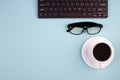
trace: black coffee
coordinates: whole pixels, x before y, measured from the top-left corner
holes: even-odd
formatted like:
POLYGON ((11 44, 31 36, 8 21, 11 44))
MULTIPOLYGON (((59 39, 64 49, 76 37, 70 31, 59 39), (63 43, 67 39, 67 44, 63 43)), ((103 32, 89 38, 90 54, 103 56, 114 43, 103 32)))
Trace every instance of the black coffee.
POLYGON ((100 43, 96 45, 93 50, 93 54, 96 59, 100 61, 105 61, 109 58, 111 54, 111 50, 109 46, 107 44, 103 43, 100 43))

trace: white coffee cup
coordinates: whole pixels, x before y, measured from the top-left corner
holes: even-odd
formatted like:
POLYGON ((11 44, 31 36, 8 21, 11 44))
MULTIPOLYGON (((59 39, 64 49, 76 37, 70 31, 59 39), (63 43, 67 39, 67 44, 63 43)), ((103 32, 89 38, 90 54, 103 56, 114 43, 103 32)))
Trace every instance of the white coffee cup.
POLYGON ((114 55, 114 50, 112 45, 110 41, 105 38, 98 36, 97 37, 93 37, 87 40, 83 46, 82 51, 82 55, 83 59, 87 65, 88 65, 93 68, 100 69, 102 69, 106 67, 112 62, 114 55))

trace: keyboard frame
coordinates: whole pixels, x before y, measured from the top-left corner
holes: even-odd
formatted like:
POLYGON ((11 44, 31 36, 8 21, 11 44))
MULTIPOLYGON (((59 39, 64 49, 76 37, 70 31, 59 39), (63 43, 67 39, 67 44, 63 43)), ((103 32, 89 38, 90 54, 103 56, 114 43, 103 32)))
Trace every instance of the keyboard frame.
MULTIPOLYGON (((53 16, 52 12, 51 15, 52 16, 40 16, 41 13, 40 8, 41 10, 40 5, 40 0, 38 0, 38 18, 108 18, 108 0, 104 0, 106 1, 106 8, 105 6, 106 10, 104 11, 106 14, 106 16, 95 16, 97 17, 89 16, 72 16, 70 15, 69 17, 66 12, 66 14, 67 16, 63 15, 65 16, 62 16, 60 15, 65 13, 58 13, 61 14, 57 16, 53 16)), ((78 13, 79 14, 77 11, 76 15, 78 13)), ((63 8, 62 6, 61 8, 63 8)), ((57 12, 56 11, 56 13, 57 13, 57 12)), ((48 12, 48 14, 49 14, 49 13, 48 12)), ((68 14, 69 14, 69 13, 68 12, 68 14)), ((74 13, 73 12, 73 14, 74 14, 74 13)))

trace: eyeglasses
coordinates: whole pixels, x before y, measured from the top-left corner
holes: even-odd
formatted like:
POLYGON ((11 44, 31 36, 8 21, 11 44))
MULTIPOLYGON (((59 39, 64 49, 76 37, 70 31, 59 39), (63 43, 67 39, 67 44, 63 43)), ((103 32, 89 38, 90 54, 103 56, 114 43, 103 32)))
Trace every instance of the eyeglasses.
POLYGON ((67 28, 68 28, 67 32, 68 32, 75 35, 79 35, 83 33, 84 31, 85 30, 86 30, 88 34, 92 35, 96 34, 100 32, 102 27, 104 26, 101 24, 96 23, 92 22, 78 22, 80 23, 76 23, 68 24, 67 28))

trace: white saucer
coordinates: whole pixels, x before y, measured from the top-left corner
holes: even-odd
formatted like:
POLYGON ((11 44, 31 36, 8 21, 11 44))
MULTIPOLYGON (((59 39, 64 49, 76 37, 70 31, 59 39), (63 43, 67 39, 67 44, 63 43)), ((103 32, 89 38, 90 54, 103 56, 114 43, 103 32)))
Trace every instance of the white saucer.
POLYGON ((91 67, 94 68, 99 69, 103 68, 102 69, 109 65, 112 61, 114 54, 114 50, 112 45, 111 42, 106 39, 102 37, 96 36, 98 37, 93 37, 87 40, 83 46, 82 49, 82 57, 86 64, 91 67), (104 43, 108 44, 111 49, 111 56, 109 60, 107 61, 102 62, 102 65, 98 63, 100 62, 98 61, 92 58, 94 57, 90 56, 94 54, 92 54, 93 52, 93 46, 94 48, 96 44, 100 44, 98 43, 104 43))

